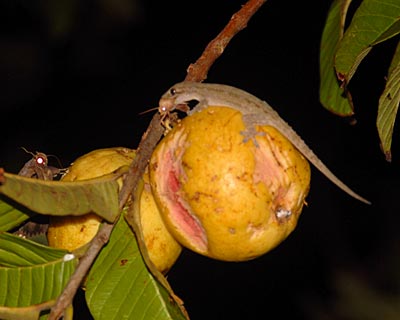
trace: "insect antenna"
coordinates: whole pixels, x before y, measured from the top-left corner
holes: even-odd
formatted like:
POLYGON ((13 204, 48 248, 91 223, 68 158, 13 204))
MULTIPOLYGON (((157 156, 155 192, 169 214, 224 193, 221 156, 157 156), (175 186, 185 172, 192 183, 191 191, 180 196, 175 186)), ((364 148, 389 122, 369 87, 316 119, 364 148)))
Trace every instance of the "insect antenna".
POLYGON ((21 146, 20 148, 27 153, 33 156, 33 157, 37 156, 32 152, 27 150, 25 147, 21 146))
POLYGON ((155 110, 158 110, 158 107, 154 107, 154 108, 149 109, 139 113, 139 115, 145 114, 155 110))
POLYGON ((47 155, 47 157, 52 157, 56 159, 58 163, 58 165, 61 167, 59 168, 63 168, 63 166, 60 159, 55 155, 49 154, 51 155, 47 155))

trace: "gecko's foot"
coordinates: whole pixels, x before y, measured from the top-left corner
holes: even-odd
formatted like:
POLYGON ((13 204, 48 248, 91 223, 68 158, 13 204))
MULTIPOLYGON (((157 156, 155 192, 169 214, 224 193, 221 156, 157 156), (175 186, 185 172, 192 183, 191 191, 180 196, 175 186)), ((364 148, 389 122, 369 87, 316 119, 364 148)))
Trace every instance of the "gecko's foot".
POLYGON ((254 126, 251 127, 239 133, 244 136, 243 141, 245 143, 251 140, 258 149, 259 145, 256 139, 256 136, 264 136, 265 134, 265 132, 258 132, 254 126))
POLYGON ((265 132, 259 131, 257 131, 256 126, 259 125, 269 125, 268 121, 261 119, 259 114, 244 114, 242 118, 245 125, 245 130, 240 132, 244 137, 244 142, 246 142, 250 140, 253 141, 253 142, 256 147, 260 147, 256 139, 256 136, 265 136, 265 132))
POLYGON ((171 112, 166 112, 166 113, 161 115, 161 125, 165 128, 164 132, 164 136, 166 136, 173 128, 176 124, 180 122, 180 120, 178 117, 177 113, 175 112, 169 113, 171 112))

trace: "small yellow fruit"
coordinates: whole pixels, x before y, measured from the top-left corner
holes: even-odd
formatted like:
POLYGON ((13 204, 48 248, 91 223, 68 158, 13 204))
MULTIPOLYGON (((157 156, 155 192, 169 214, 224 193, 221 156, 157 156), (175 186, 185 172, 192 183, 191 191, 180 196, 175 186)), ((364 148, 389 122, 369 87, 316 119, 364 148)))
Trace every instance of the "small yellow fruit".
POLYGON ((113 148, 98 149, 90 152, 80 157, 72 163, 67 172, 62 179, 64 181, 79 181, 95 178, 109 174, 124 166, 128 166, 134 159, 136 151, 132 149, 121 147, 115 147, 113 148))
MULTIPOLYGON (((135 150, 121 147, 100 149, 88 153, 80 157, 68 168, 68 172, 62 177, 62 181, 72 182, 73 181, 85 180, 102 176, 111 173, 121 167, 130 164, 135 156, 135 150)), ((86 215, 80 216, 57 217, 57 216, 50 217, 50 222, 48 230, 48 241, 50 246, 67 250, 72 251, 88 243, 96 234, 102 219, 94 213, 90 213, 86 215)))
POLYGON ((172 234, 183 246, 206 256, 225 261, 242 261, 252 259, 266 253, 284 240, 295 228, 309 189, 310 179, 310 168, 308 163, 286 138, 271 126, 257 127, 260 134, 256 136, 257 146, 251 140, 244 142, 241 131, 245 130, 241 113, 229 107, 210 107, 184 119, 163 139, 154 152, 150 162, 150 180, 155 198, 163 218, 172 234))
POLYGON ((147 170, 146 171, 143 177, 144 182, 144 186, 140 200, 140 214, 142 230, 145 242, 149 255, 150 259, 160 272, 165 273, 174 265, 182 250, 181 246, 173 237, 169 232, 165 225, 152 193, 147 170))
POLYGON ((102 221, 102 218, 93 213, 80 216, 51 216, 50 219, 47 235, 49 246, 56 248, 72 251, 88 243, 96 234, 102 221))
MULTIPOLYGON (((171 268, 180 254, 181 250, 181 246, 174 240, 165 227, 161 218, 159 212, 149 188, 145 188, 140 199, 142 229, 150 258, 159 271, 164 272, 171 268)), ((76 181, 94 178, 111 173, 121 167, 130 165, 135 156, 135 150, 120 147, 95 150, 77 159, 70 167, 67 174, 61 179, 64 181, 76 181)), ((86 244, 95 236, 102 221, 100 217, 93 213, 82 216, 51 217, 48 232, 48 241, 50 246, 65 249, 72 251, 86 244)), ((144 176, 145 181, 148 180, 147 173, 144 176)))

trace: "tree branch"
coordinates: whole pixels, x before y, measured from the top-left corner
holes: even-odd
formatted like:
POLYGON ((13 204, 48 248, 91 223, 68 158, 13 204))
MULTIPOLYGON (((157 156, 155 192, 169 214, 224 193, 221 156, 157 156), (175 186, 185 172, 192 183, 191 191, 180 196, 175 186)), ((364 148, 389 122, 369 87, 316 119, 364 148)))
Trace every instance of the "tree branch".
MULTIPOLYGON (((49 315, 49 320, 56 320, 60 318, 67 307, 72 304, 73 299, 83 280, 100 251, 108 241, 115 224, 115 223, 104 223, 96 235, 92 240, 86 253, 80 260, 78 265, 74 273, 67 284, 62 293, 58 298, 49 315)), ((131 164, 128 172, 125 177, 124 182, 119 195, 119 206, 121 211, 129 197, 133 193, 138 181, 143 174, 152 153, 157 143, 160 139, 164 131, 160 119, 160 114, 156 113, 153 117, 139 144, 135 158, 131 164)))
POLYGON ((154 149, 161 137, 164 132, 165 128, 161 124, 161 118, 159 113, 156 113, 153 117, 148 128, 142 137, 141 141, 137 150, 135 158, 130 166, 128 173, 125 178, 119 197, 120 209, 122 209, 129 197, 129 196, 133 194, 139 180, 142 176, 149 161, 154 149))
POLYGON ((246 27, 248 22, 251 18, 266 1, 267 0, 249 0, 238 12, 233 15, 228 23, 222 31, 208 44, 203 53, 197 61, 189 66, 187 72, 186 81, 191 81, 200 82, 206 79, 209 70, 215 61, 217 59, 221 56, 230 41, 235 35, 246 27))
POLYGON ((102 248, 107 243, 115 224, 105 223, 104 224, 96 235, 92 240, 87 251, 84 256, 80 259, 79 263, 74 273, 67 284, 62 293, 58 298, 55 305, 52 308, 48 318, 50 320, 55 320, 60 319, 63 315, 65 309, 72 304, 73 299, 83 280, 85 276, 89 270, 93 262, 102 248))
MULTIPOLYGON (((224 29, 219 33, 217 37, 208 44, 203 53, 197 61, 189 66, 185 80, 199 82, 205 80, 209 70, 217 58, 219 58, 230 41, 235 35, 246 27, 248 22, 255 13, 267 0, 250 0, 235 14, 234 14, 224 29)), ((104 223, 102 227, 92 240, 88 249, 84 256, 80 260, 78 266, 68 283, 63 292, 59 297, 55 305, 51 310, 48 320, 56 320, 60 318, 67 307, 72 304, 72 301, 79 287, 94 261, 102 248, 108 241, 115 223, 104 223)), ((139 180, 142 176, 154 149, 161 137, 164 131, 160 120, 160 116, 157 112, 154 116, 149 126, 143 136, 137 150, 136 156, 130 167, 125 179, 119 195, 119 202, 121 211, 131 194, 133 194, 139 180)))

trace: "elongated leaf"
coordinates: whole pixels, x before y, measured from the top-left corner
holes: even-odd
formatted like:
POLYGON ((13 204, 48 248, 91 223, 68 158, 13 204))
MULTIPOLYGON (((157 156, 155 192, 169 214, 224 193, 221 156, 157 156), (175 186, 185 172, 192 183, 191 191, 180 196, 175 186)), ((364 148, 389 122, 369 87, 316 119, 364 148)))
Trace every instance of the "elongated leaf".
POLYGON ((31 216, 32 215, 28 213, 28 209, 24 212, 16 208, 12 205, 5 201, 3 201, 0 197, 0 231, 8 231, 18 226, 23 222, 30 218, 31 216))
MULTIPOLYGON (((166 289, 169 294, 171 299, 175 300, 176 304, 181 308, 182 314, 187 315, 187 312, 183 305, 182 300, 176 296, 168 282, 164 276, 157 268, 153 263, 150 258, 147 248, 143 232, 142 222, 141 214, 143 209, 141 207, 141 201, 134 201, 129 204, 128 209, 124 215, 125 218, 129 226, 131 227, 135 234, 137 243, 141 253, 143 261, 147 267, 154 278, 166 289)), ((141 199, 145 184, 144 179, 140 179, 137 184, 133 198, 136 199, 141 199)))
POLYGON ((343 116, 348 116, 353 114, 353 106, 350 94, 342 87, 340 85, 336 75, 334 64, 334 57, 339 43, 343 36, 345 19, 349 5, 352 0, 334 0, 330 8, 322 35, 320 51, 320 101, 325 108, 334 113, 343 116))
POLYGON ((49 309, 54 305, 56 300, 51 300, 42 304, 38 304, 26 307, 4 307, 0 306, 0 315, 1 319, 10 320, 38 320, 42 311, 49 309))
POLYGON ((135 236, 123 217, 121 217, 114 229, 109 242, 97 258, 88 276, 88 280, 86 286, 86 299, 90 310, 96 320, 105 319, 109 320, 130 319, 151 319, 160 320, 185 319, 179 308, 172 299, 170 299, 167 290, 156 281, 148 270, 142 258, 136 242, 135 236))
POLYGON ((393 130, 396 117, 400 101, 400 41, 399 43, 394 56, 390 65, 388 79, 384 91, 380 97, 379 102, 377 121, 377 127, 381 144, 382 151, 383 151, 387 160, 391 162, 391 149, 393 130))
POLYGON ((11 318, 10 313, 15 315, 15 320, 19 314, 26 312, 26 317, 21 319, 27 319, 39 311, 38 307, 32 305, 43 304, 43 308, 47 308, 52 302, 61 292, 75 269, 77 263, 77 259, 70 255, 64 250, 59 250, 47 247, 25 239, 7 233, 1 232, 0 238, 0 318, 11 318), (15 310, 11 309, 20 307, 25 307, 22 310, 18 309, 15 310))
POLYGON ((400 33, 400 4, 398 0, 364 0, 355 13, 349 27, 346 31, 340 44, 337 51, 335 60, 336 64, 336 70, 339 78, 348 84, 358 66, 374 45, 390 38, 400 33))
POLYGON ((67 182, 61 181, 46 181, 24 177, 8 173, 4 173, 5 181, 0 187, 0 192, 19 203, 38 213, 61 216, 72 215, 82 215, 90 212, 94 212, 108 221, 113 221, 119 213, 118 200, 118 184, 116 180, 121 174, 120 173, 107 175, 99 178, 82 181, 67 182))
POLYGON ((2 232, 0 234, 0 267, 28 267, 43 264, 63 258, 68 252, 64 250, 56 250, 47 246, 39 245, 35 242, 26 240, 25 239, 8 233, 2 232))
MULTIPOLYGON (((26 307, 6 307, 0 306, 0 316, 2 320, 44 320, 48 319, 48 316, 51 308, 56 304, 56 299, 39 304, 37 304, 26 307)), ((63 320, 73 320, 73 306, 71 305, 66 308, 63 316, 63 320)))
POLYGON ((390 76, 391 73, 397 68, 400 63, 400 41, 399 41, 396 48, 395 52, 391 61, 391 63, 388 70, 388 75, 390 76))

